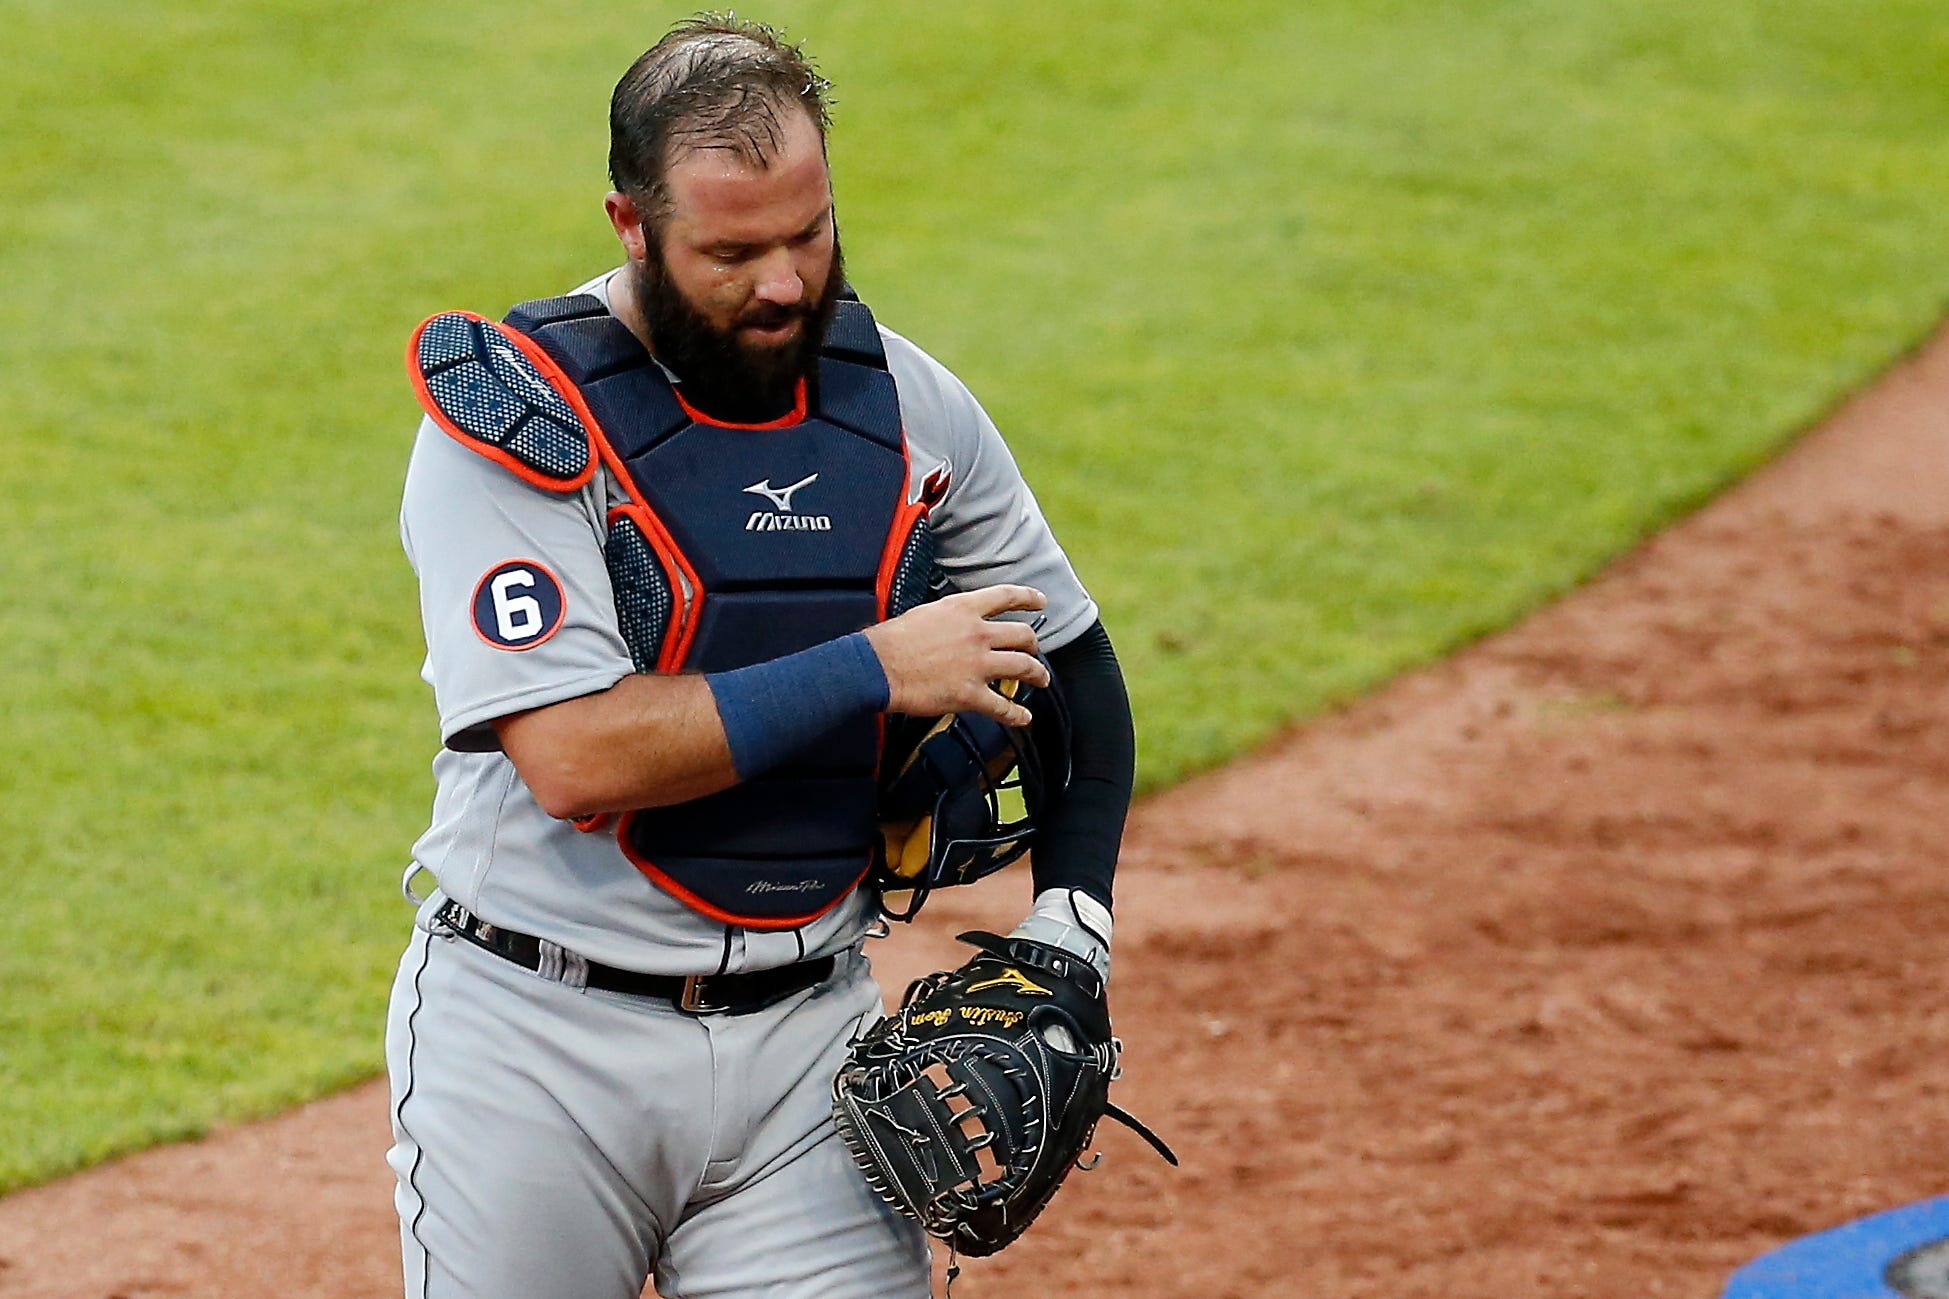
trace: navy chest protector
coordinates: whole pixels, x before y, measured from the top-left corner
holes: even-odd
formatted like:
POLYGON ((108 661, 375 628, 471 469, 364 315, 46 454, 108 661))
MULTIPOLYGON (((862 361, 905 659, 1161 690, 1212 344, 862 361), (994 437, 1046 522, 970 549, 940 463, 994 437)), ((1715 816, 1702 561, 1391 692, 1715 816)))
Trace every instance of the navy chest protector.
MULTIPOLYGON (((762 425, 726 425, 693 410, 631 333, 592 296, 572 296, 523 304, 498 325, 467 313, 446 313, 421 324, 408 348, 408 365, 426 410, 447 433, 538 486, 567 493, 586 485, 599 462, 611 469, 626 498, 609 511, 605 552, 622 632, 638 672, 712 672, 775 658, 898 615, 924 600, 933 557, 926 521, 929 500, 909 501, 907 455, 896 392, 872 317, 862 303, 840 302, 811 382, 788 417, 762 425)), ((878 846, 877 790, 884 720, 873 716, 832 731, 818 748, 764 775, 702 799, 624 814, 613 825, 623 852, 656 885, 714 920, 760 929, 796 928, 838 905, 865 877, 878 846)))

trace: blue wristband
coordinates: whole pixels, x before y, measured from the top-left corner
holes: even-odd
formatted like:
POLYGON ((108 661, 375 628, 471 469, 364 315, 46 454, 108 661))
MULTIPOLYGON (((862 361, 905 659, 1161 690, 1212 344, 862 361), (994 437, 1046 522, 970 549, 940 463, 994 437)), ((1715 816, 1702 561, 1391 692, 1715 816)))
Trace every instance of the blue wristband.
POLYGON ((713 694, 739 779, 746 780, 764 772, 854 717, 883 710, 890 701, 890 685, 876 653, 863 633, 854 633, 775 660, 704 676, 713 694))

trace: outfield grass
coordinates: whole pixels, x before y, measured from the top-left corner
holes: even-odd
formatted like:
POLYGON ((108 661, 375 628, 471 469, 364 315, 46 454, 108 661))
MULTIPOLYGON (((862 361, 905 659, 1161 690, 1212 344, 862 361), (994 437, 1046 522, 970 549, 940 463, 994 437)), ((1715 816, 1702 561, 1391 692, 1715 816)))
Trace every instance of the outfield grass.
MULTIPOLYGON (((767 12, 808 36, 839 91, 835 163, 852 277, 885 320, 931 347, 985 396, 1104 607, 1135 687, 1148 785, 1166 781, 1518 615, 1750 466, 1933 324, 1949 279, 1949 28, 1934 1, 1674 2, 1227 4, 1204 7, 1075 0, 1061 7, 774 4, 767 12)), ((675 8, 557 11, 512 3, 111 5, 90 0, 0 0, 9 49, 1 85, 0 332, 9 342, 0 474, 0 708, 10 749, 0 773, 0 872, 11 940, 0 960, 0 1189, 295 1100, 377 1068, 383 991, 406 919, 391 884, 425 812, 434 722, 393 510, 415 411, 397 357, 413 321, 450 305, 488 311, 572 284, 614 256, 600 210, 606 89, 675 8)))

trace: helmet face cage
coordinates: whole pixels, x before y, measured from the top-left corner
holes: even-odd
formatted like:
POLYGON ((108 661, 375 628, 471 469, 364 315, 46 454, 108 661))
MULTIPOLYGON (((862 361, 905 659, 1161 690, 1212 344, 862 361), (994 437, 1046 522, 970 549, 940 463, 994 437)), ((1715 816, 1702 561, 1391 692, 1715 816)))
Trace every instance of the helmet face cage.
POLYGON ((944 736, 961 747, 972 764, 1000 774, 963 790, 945 789, 938 795, 931 825, 930 873, 943 885, 971 882, 1007 865, 1027 851, 1035 823, 1028 806, 1031 791, 1041 790, 1041 762, 1037 748, 1020 729, 995 727, 1001 734, 1000 752, 985 757, 969 724, 959 724, 950 727, 944 736), (950 803, 956 799, 979 799, 983 805, 981 833, 966 833, 967 817, 951 815, 950 803))
POLYGON ((901 772, 919 768, 931 786, 931 802, 917 810, 930 816, 928 864, 912 880, 883 881, 888 890, 912 890, 911 900, 904 911, 882 906, 893 919, 912 919, 932 888, 972 883, 1015 862, 1030 848, 1038 819, 1069 780, 1069 727, 1066 707, 1058 689, 1019 686, 1014 698, 1032 711, 1034 719, 1027 727, 1009 727, 979 714, 960 714, 934 722, 901 772))

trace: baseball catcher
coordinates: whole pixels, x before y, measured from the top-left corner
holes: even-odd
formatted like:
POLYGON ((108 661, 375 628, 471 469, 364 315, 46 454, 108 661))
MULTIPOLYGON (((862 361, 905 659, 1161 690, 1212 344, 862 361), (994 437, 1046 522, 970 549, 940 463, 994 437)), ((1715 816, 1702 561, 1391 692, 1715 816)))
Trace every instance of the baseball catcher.
POLYGON ((881 1021, 855 1043, 832 1088, 837 1129, 878 1195, 971 1257, 993 1254, 1015 1241, 1047 1205, 1072 1168, 1079 1165, 1105 1113, 1139 1132, 1171 1165, 1178 1159, 1154 1133, 1108 1100, 1109 1084, 1119 1076, 1120 1043, 1112 1035, 1103 977, 1091 963, 1058 946, 1027 937, 972 931, 958 936, 979 950, 960 968, 927 976, 910 986, 898 1013, 881 1021))
POLYGON ((401 507, 401 537, 416 573, 440 738, 433 817, 413 857, 439 884, 421 903, 393 990, 387 1040, 404 1286, 409 1299, 637 1299, 649 1279, 666 1299, 748 1299, 817 1293, 830 1299, 925 1299, 933 1276, 928 1229, 972 1253, 990 1253, 1026 1227, 1088 1144, 1118 1064, 1102 990, 1110 968, 1114 873, 1132 787, 1136 743, 1124 678, 1099 614, 986 410, 952 371, 884 323, 847 288, 827 153, 827 84, 801 50, 762 24, 709 13, 679 23, 626 70, 610 98, 610 189, 601 202, 623 264, 494 318, 438 311, 407 342, 406 370, 423 410, 401 507), (884 1002, 865 950, 890 892, 916 907, 931 889, 975 880, 1021 857, 1033 832, 1030 911, 1007 939, 979 936, 975 961, 917 985, 897 1018, 855 1043, 884 1002), (847 1156, 843 1124, 873 1182, 847 1156))

